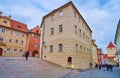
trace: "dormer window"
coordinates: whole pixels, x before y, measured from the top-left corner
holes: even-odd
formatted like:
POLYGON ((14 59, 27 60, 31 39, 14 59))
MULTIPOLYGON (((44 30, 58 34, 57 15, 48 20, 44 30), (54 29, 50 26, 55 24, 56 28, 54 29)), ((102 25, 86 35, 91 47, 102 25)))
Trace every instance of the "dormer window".
POLYGON ((40 31, 36 30, 36 34, 37 33, 40 31))
POLYGON ((2 21, 5 23, 7 23, 7 21, 2 21))
POLYGON ((17 25, 18 28, 21 28, 21 26, 17 25))

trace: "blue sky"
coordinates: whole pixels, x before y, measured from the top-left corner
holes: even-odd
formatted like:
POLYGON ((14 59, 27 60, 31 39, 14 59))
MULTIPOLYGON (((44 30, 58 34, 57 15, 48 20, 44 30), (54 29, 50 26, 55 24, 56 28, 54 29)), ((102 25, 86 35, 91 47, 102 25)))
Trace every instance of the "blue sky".
POLYGON ((0 11, 2 11, 4 16, 8 16, 11 15, 13 20, 14 18, 15 20, 20 21, 27 24, 29 29, 30 29, 36 26, 41 24, 42 17, 50 12, 55 9, 61 6, 70 1, 72 1, 79 11, 90 27, 92 29, 93 33, 93 39, 95 39, 98 46, 98 48, 102 48, 104 53, 105 51, 106 53, 106 48, 110 41, 114 42, 114 39, 117 25, 120 18, 120 4, 119 6, 120 0, 0 0, 0 11))

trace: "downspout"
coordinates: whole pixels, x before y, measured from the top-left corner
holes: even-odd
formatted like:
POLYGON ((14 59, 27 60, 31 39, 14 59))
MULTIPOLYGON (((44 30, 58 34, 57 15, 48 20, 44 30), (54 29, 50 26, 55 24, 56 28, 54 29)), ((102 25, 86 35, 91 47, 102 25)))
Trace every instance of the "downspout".
POLYGON ((44 22, 42 27, 44 27, 42 29, 43 33, 42 31, 42 35, 41 48, 41 61, 43 58, 43 50, 44 40, 44 36, 45 26, 45 22, 44 22))

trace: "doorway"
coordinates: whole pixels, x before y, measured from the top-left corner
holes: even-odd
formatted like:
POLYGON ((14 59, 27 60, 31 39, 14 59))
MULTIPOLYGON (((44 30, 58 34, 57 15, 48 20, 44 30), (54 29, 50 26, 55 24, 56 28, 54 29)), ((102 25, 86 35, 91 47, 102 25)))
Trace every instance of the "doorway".
POLYGON ((34 50, 32 53, 32 57, 34 57, 38 54, 39 54, 37 50, 34 50))
POLYGON ((3 50, 4 49, 0 48, 0 57, 2 54, 3 50))

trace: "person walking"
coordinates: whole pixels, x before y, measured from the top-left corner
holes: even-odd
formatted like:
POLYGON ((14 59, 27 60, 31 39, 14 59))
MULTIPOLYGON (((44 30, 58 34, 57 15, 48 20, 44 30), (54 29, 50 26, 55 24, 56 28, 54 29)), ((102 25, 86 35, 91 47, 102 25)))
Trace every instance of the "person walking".
POLYGON ((113 70, 113 66, 111 65, 109 66, 111 73, 113 70))
POLYGON ((29 54, 29 49, 25 54, 26 60, 28 60, 29 54))
POLYGON ((95 67, 96 68, 98 69, 98 64, 96 62, 95 67))
POLYGON ((90 61, 90 68, 92 68, 92 63, 90 61))

